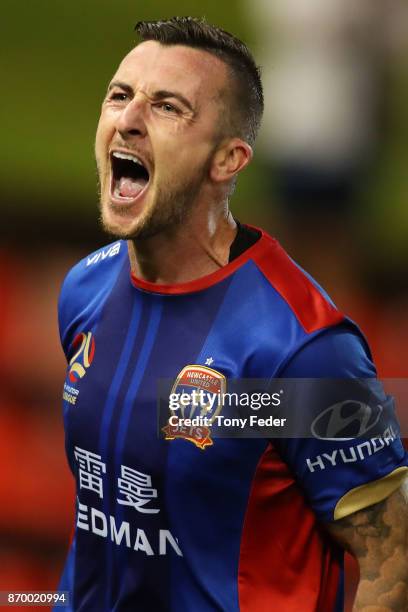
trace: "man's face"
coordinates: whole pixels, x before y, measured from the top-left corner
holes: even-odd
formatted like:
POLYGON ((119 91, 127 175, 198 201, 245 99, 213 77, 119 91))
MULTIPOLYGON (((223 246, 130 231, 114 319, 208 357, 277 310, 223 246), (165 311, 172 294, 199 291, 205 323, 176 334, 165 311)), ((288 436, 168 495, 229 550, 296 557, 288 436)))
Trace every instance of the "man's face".
POLYGON ((227 68, 222 61, 206 52, 183 46, 164 46, 154 41, 147 41, 136 47, 124 58, 112 80, 103 104, 96 136, 95 151, 100 183, 102 221, 106 230, 120 238, 146 238, 180 222, 193 207, 209 180, 209 167, 221 135, 220 119, 223 106, 221 95, 227 84, 227 68))

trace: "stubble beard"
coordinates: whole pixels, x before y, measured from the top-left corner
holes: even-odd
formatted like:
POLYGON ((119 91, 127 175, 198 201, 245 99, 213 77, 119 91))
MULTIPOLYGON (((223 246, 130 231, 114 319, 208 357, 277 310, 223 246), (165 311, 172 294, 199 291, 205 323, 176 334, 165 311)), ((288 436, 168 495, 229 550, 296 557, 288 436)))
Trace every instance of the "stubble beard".
MULTIPOLYGON (((147 208, 129 229, 122 229, 118 227, 119 224, 109 222, 104 211, 111 206, 110 202, 104 203, 100 194, 100 222, 104 231, 111 237, 115 239, 134 240, 139 241, 148 239, 162 232, 171 232, 185 223, 193 209, 194 203, 201 189, 207 170, 207 166, 194 178, 177 185, 164 185, 157 187, 153 202, 149 203, 147 208)), ((114 205, 116 212, 124 218, 131 217, 132 213, 126 206, 114 205)), ((153 190, 153 184, 148 188, 153 190)))

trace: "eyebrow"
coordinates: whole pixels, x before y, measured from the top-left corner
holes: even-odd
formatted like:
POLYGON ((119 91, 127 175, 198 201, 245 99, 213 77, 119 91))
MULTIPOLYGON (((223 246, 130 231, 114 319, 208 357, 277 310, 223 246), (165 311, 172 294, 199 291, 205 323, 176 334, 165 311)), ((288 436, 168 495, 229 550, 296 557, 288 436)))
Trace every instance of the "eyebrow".
POLYGON ((172 91, 164 90, 160 90, 153 93, 153 98, 156 100, 166 98, 173 98, 177 99, 192 112, 194 113, 195 111, 190 101, 185 97, 181 93, 172 91))
MULTIPOLYGON (((155 101, 165 98, 174 98, 178 100, 192 112, 195 113, 195 109, 189 100, 184 96, 181 93, 167 90, 159 90, 152 93, 152 97, 155 101)), ((134 96, 134 91, 132 87, 126 83, 121 81, 116 81, 111 82, 108 87, 108 92, 115 87, 118 87, 122 89, 127 93, 134 96)))
POLYGON ((134 95, 134 91, 132 87, 129 85, 123 82, 119 81, 113 81, 109 84, 107 92, 111 91, 114 87, 118 87, 122 89, 128 93, 132 95, 134 95))

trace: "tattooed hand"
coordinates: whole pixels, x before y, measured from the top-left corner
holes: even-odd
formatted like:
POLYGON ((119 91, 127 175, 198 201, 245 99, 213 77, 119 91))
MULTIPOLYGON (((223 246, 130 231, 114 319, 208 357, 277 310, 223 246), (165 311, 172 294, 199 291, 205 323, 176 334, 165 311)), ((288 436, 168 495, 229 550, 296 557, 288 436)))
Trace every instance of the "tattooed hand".
POLYGON ((408 612, 408 505, 407 482, 401 488, 379 503, 327 525, 329 532, 341 545, 352 553, 358 561, 360 569, 360 580, 353 612, 408 612))

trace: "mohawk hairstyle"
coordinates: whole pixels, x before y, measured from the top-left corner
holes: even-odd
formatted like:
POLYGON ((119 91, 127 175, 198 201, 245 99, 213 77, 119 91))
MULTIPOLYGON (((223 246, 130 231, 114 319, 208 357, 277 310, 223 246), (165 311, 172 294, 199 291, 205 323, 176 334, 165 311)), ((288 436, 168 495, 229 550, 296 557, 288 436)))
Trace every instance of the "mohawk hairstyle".
POLYGON ((135 29, 142 42, 150 40, 156 41, 163 45, 183 45, 207 51, 220 59, 228 66, 231 77, 232 89, 229 95, 230 115, 227 128, 230 136, 240 136, 252 146, 256 138, 261 121, 264 107, 263 91, 260 72, 251 53, 245 44, 235 36, 220 28, 207 23, 204 19, 189 17, 174 17, 168 20, 160 21, 141 21, 136 24, 135 29))

